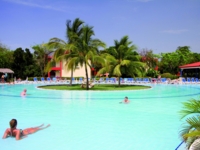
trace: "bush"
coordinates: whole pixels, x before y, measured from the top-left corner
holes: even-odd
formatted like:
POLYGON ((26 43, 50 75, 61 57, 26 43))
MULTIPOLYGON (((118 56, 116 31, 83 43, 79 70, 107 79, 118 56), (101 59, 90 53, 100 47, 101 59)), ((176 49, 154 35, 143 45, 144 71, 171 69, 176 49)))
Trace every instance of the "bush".
POLYGON ((156 70, 150 68, 150 69, 147 70, 146 76, 149 77, 156 78, 158 76, 159 72, 156 70))
POLYGON ((178 77, 178 76, 170 74, 171 73, 164 73, 160 75, 162 76, 160 77, 164 78, 177 79, 178 77))

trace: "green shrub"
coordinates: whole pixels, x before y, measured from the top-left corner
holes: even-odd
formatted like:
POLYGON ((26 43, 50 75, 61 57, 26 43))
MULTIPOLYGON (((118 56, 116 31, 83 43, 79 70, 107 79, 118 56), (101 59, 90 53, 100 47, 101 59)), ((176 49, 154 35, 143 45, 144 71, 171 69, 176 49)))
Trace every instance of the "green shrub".
POLYGON ((170 74, 171 73, 164 73, 160 75, 162 76, 160 77, 164 78, 177 79, 178 77, 178 76, 170 74))
POLYGON ((158 71, 151 68, 147 70, 146 75, 148 77, 156 78, 158 76, 159 72, 158 71))

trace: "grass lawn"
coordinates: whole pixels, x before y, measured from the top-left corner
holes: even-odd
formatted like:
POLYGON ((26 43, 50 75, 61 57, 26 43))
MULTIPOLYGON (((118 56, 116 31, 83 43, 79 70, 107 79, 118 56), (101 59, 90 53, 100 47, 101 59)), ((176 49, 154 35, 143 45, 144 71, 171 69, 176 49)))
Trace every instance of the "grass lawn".
MULTIPOLYGON (((151 88, 150 86, 136 85, 121 85, 119 88, 118 85, 114 84, 116 85, 108 84, 110 85, 106 84, 100 84, 98 85, 93 86, 95 87, 88 89, 91 90, 105 90, 103 91, 108 90, 135 90, 146 89, 151 88)), ((38 86, 38 88, 48 89, 61 90, 86 90, 85 88, 81 88, 81 85, 80 84, 76 85, 78 84, 70 86, 68 85, 50 85, 42 86, 38 86)))

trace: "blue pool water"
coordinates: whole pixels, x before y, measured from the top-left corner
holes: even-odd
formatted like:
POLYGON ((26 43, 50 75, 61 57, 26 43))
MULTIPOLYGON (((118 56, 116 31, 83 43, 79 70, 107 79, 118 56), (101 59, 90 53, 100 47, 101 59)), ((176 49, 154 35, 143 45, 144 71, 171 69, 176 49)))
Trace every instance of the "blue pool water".
POLYGON ((0 149, 5 150, 11 150, 15 149, 24 150, 95 150, 174 150, 181 141, 179 133, 182 122, 178 113, 182 106, 182 102, 189 100, 191 98, 197 98, 200 94, 200 85, 152 85, 151 89, 144 90, 130 91, 65 91, 47 90, 37 89, 37 84, 25 84, 21 85, 0 85, 0 129, 2 136, 6 128, 9 128, 9 121, 13 118, 18 119, 18 128, 24 129, 24 128, 37 126, 43 123, 46 124, 50 123, 51 127, 33 134, 22 140, 17 141, 13 138, 9 138, 0 140, 0 149), (132 103, 128 104, 118 104, 126 95, 132 103), (25 87, 30 95, 21 98, 20 93, 25 87))

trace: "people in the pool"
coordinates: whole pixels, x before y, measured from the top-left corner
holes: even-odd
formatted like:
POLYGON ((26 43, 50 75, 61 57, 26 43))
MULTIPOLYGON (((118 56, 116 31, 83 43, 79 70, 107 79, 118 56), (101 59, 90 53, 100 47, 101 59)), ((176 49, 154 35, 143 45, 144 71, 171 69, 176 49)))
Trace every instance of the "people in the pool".
POLYGON ((27 94, 26 95, 27 90, 25 89, 21 92, 21 96, 26 96, 27 94))
POLYGON ((12 136, 16 138, 16 140, 19 140, 25 137, 29 134, 31 134, 43 129, 44 129, 50 126, 50 124, 46 125, 48 126, 43 127, 42 128, 43 124, 39 126, 35 127, 27 128, 23 130, 21 129, 17 129, 17 121, 16 119, 12 119, 10 122, 10 128, 7 128, 4 133, 3 138, 4 139, 10 136, 12 136))
POLYGON ((119 103, 125 103, 126 104, 130 102, 127 96, 126 96, 122 102, 119 103))

